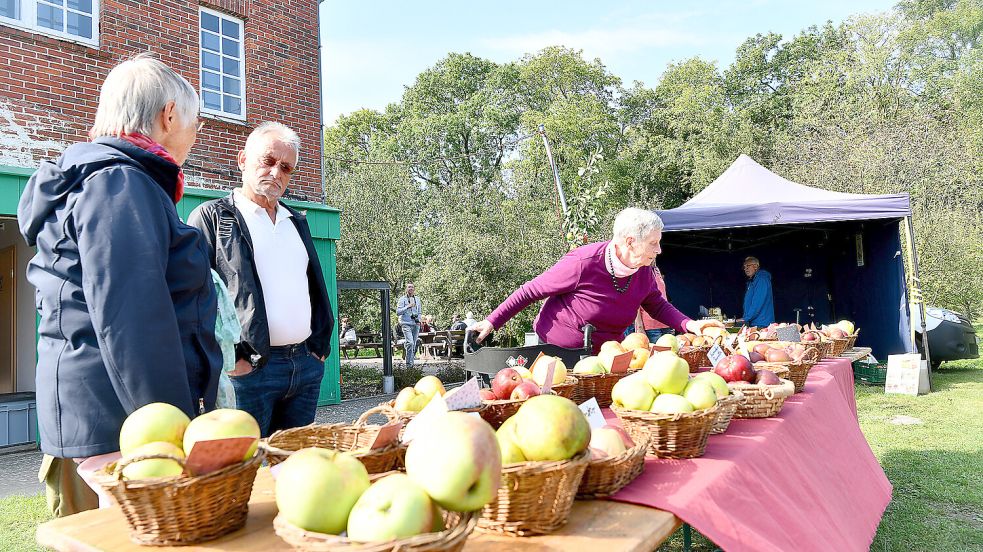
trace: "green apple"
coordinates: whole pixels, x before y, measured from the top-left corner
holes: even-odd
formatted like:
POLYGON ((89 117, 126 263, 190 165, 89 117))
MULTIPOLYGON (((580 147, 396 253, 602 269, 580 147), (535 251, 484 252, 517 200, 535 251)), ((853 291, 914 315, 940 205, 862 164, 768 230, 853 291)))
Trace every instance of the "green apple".
POLYGON ((433 524, 434 509, 430 498, 423 489, 404 473, 394 473, 375 482, 361 495, 350 512, 347 525, 348 539, 358 542, 386 541, 414 536, 431 531, 433 524))
POLYGON ((256 440, 245 454, 244 460, 252 458, 257 448, 261 433, 257 421, 246 411, 235 409, 217 409, 201 415, 192 420, 184 434, 183 447, 186 455, 190 455, 192 448, 197 441, 239 437, 252 437, 256 440))
MULTIPOLYGON (((547 366, 549 358, 544 356, 533 366, 532 373, 534 382, 541 386, 545 384, 547 373, 547 366)), ((558 384, 564 382, 567 376, 567 371, 565 365, 562 360, 557 357, 552 357, 556 359, 552 384, 558 384)))
POLYGON ((405 459, 406 473, 418 484, 443 508, 453 511, 465 512, 477 510, 495 498, 501 482, 502 456, 494 430, 486 422, 476 415, 451 411, 428 423, 426 431, 414 438, 408 447, 405 459))
POLYGON ((643 373, 639 372, 620 379, 612 389, 612 400, 614 404, 628 409, 637 410, 649 410, 657 394, 647 382, 643 373))
MULTIPOLYGON (((125 466, 122 471, 123 478, 130 480, 178 476, 184 472, 180 463, 170 459, 148 459, 132 463, 125 466)), ((185 455, 181 449, 172 443, 160 441, 144 444, 132 450, 123 460, 147 455, 162 454, 184 460, 185 455)))
POLYGON ((610 428, 599 428, 592 430, 589 444, 590 448, 602 451, 609 457, 617 456, 627 450, 623 437, 618 431, 610 428))
POLYGON ((590 426, 584 414, 572 400, 556 395, 540 395, 529 399, 522 404, 514 416, 513 438, 526 459, 532 461, 556 461, 569 459, 582 451, 587 447, 590 437, 590 426))
POLYGON ((428 375, 419 380, 414 387, 416 391, 423 394, 427 397, 428 401, 438 394, 442 396, 445 394, 445 389, 440 379, 432 375, 428 375))
POLYGON ((512 368, 517 371, 523 379, 531 380, 533 376, 532 375, 531 371, 527 368, 523 366, 516 366, 512 368))
POLYGON ((275 498, 280 514, 290 523, 304 530, 336 535, 346 530, 350 512, 361 496, 370 486, 369 476, 363 464, 349 453, 319 448, 307 448, 293 453, 281 464, 275 482, 275 498))
POLYGON ((653 389, 660 393, 678 394, 683 391, 688 381, 689 373, 689 367, 686 362, 670 351, 662 351, 651 357, 641 372, 645 374, 646 380, 653 389))
POLYGON ((854 333, 855 327, 851 321, 847 320, 841 320, 835 325, 838 327, 848 334, 848 335, 852 335, 854 333))
POLYGON ((675 335, 669 334, 662 334, 658 339, 655 344, 660 347, 670 347, 673 353, 678 353, 680 345, 678 340, 675 335))
POLYGON ((624 353, 611 348, 607 348, 609 349, 600 351, 597 357, 604 368, 606 373, 610 373, 612 369, 615 357, 624 353))
POLYGON ((184 434, 189 424, 190 420, 186 414, 175 406, 165 403, 151 403, 140 408, 131 413, 123 423, 120 432, 120 451, 123 456, 129 455, 134 449, 147 443, 163 441, 171 443, 178 447, 182 446, 184 434))
POLYGON ((714 389, 718 398, 722 398, 727 396, 730 394, 730 390, 725 379, 716 373, 707 371, 709 372, 701 372, 695 375, 694 379, 708 382, 714 389))
POLYGON ((603 343, 599 350, 599 354, 604 353, 609 351, 615 354, 621 354, 627 352, 620 342, 611 340, 603 343))
POLYGON ((597 356, 588 356, 578 361, 573 370, 573 374, 603 374, 607 372, 605 366, 597 356))
POLYGON ((412 387, 407 387, 402 389, 396 397, 394 406, 397 411, 404 411, 417 412, 422 411, 424 407, 428 404, 432 397, 425 394, 412 387))
POLYGON ((695 409, 700 410, 709 408, 715 405, 717 400, 716 392, 713 386, 707 381, 700 379, 694 379, 689 381, 681 395, 692 404, 695 409))
POLYGON ((507 465, 527 461, 521 450, 515 442, 514 433, 514 426, 515 420, 514 416, 507 419, 496 432, 496 436, 502 455, 502 461, 503 465, 507 465))
POLYGON ((686 413, 695 411, 693 405, 685 398, 676 394, 660 394, 654 401, 650 410, 652 412, 664 414, 686 413))

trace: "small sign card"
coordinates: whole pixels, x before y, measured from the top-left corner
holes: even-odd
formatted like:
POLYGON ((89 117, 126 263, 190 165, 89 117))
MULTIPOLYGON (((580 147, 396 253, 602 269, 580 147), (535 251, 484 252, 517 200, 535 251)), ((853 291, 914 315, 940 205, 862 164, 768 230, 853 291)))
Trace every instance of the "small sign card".
POLYGON ((885 384, 885 393, 897 393, 915 396, 919 394, 919 383, 922 360, 919 354, 888 355, 888 365, 885 384))
POLYGON ((547 394, 551 391, 556 365, 556 357, 550 357, 549 360, 541 360, 545 363, 546 369, 545 381, 541 388, 541 394, 547 394))
POLYGON ((242 462, 248 449, 258 440, 253 437, 230 438, 199 441, 194 444, 185 462, 188 469, 195 476, 207 474, 237 463, 242 462))
POLYGON ((787 326, 783 327, 776 328, 776 335, 778 340, 792 342, 800 342, 801 336, 797 327, 795 326, 787 326))
POLYGON ((742 341, 740 344, 740 354, 747 358, 749 361, 751 360, 749 351, 747 347, 747 343, 742 341))
POLYGON ((395 421, 387 424, 381 427, 374 441, 370 446, 370 449, 381 449, 397 441, 398 441, 399 433, 403 426, 402 421, 395 421))
POLYGON ((721 345, 714 344, 708 352, 707 355, 713 367, 716 367, 717 364, 727 356, 723 349, 719 346, 721 345))
POLYGON ((425 426, 434 420, 442 416, 448 412, 447 404, 442 396, 437 393, 430 401, 427 405, 406 424, 406 429, 403 435, 402 441, 406 443, 410 442, 417 435, 426 430, 425 426))
POLYGON ((462 385, 446 393, 443 397, 449 410, 454 411, 474 408, 478 408, 483 404, 480 395, 480 387, 477 377, 473 377, 462 385))
POLYGON ((589 423, 591 430, 594 430, 604 426, 607 423, 602 413, 596 398, 592 398, 579 405, 580 410, 583 412, 589 423))
POLYGON ((650 355, 654 355, 658 352, 669 351, 673 348, 666 346, 660 346, 653 344, 651 345, 650 346, 650 355))
POLYGON ((633 352, 629 351, 618 355, 613 358, 611 369, 611 373, 619 374, 627 372, 630 366, 630 364, 633 358, 633 352))

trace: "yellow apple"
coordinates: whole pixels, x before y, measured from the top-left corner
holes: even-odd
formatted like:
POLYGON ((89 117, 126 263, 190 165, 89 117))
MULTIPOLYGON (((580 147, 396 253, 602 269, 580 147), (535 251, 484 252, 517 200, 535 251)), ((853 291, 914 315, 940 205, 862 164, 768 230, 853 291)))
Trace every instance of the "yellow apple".
POLYGON ((590 448, 602 451, 611 457, 621 454, 627 450, 623 437, 618 431, 610 428, 598 428, 591 431, 590 448))
POLYGON ((629 369, 634 370, 642 369, 650 357, 650 350, 647 348, 639 348, 633 350, 633 357, 629 365, 629 369))
POLYGON ((593 356, 588 356, 578 361, 573 370, 573 374, 603 374, 609 371, 599 357, 593 356))
POLYGON ((615 405, 634 410, 649 410, 657 394, 647 382, 643 373, 639 372, 623 378, 616 383, 612 389, 612 400, 615 405))
POLYGON ((361 495, 350 512, 347 525, 348 538, 357 542, 374 542, 405 538, 429 532, 433 524, 434 509, 430 498, 423 489, 403 473, 394 473, 375 482, 361 495))
POLYGON ((646 334, 641 332, 634 332, 625 337, 621 343, 622 347, 625 351, 630 351, 641 348, 648 349, 650 345, 650 342, 646 334))
POLYGON ((650 410, 652 412, 664 414, 686 413, 695 411, 693 405, 685 398, 676 394, 660 394, 654 401, 650 410))
POLYGON ((192 420, 184 434, 183 447, 186 455, 190 455, 194 444, 199 441, 239 437, 251 437, 256 440, 245 454, 244 460, 251 458, 255 453, 261 433, 257 421, 246 411, 234 409, 217 409, 199 416, 192 420))
POLYGON ((531 371, 527 368, 523 366, 516 366, 512 368, 517 371, 523 379, 531 380, 533 377, 531 371))
POLYGON ((394 406, 397 411, 420 412, 428 404, 431 398, 412 387, 406 387, 400 391, 395 400, 394 406))
POLYGON ((289 522, 304 530, 337 535, 346 529, 350 512, 360 497, 370 486, 369 476, 363 464, 349 453, 319 448, 307 448, 293 453, 281 464, 275 482, 275 499, 280 514, 289 522))
POLYGON ((689 374, 689 366, 685 361, 669 351, 661 351, 649 359, 641 373, 645 374, 646 381, 656 392, 673 394, 681 393, 688 382, 689 374))
MULTIPOLYGON (((170 459, 148 459, 132 463, 125 466, 122 471, 123 477, 129 480, 179 476, 184 472, 180 463, 170 459)), ((179 447, 169 442, 152 442, 140 446, 132 450, 123 460, 147 455, 162 454, 183 460, 186 456, 179 447)))
POLYGON ((669 334, 662 334, 654 345, 661 347, 669 347, 673 353, 678 353, 680 346, 680 342, 675 335, 669 334))
POLYGON ((556 395, 540 395, 529 399, 523 403, 514 416, 513 439, 528 461, 557 461, 569 459, 582 451, 587 447, 590 437, 590 427, 586 417, 573 401, 556 395))
POLYGON ((129 455, 134 449, 147 443, 163 441, 171 443, 178 447, 182 446, 184 434, 189 424, 190 420, 186 414, 175 406, 165 403, 151 403, 136 410, 127 417, 120 430, 120 451, 123 456, 129 455))
POLYGON ((514 437, 514 416, 507 419, 496 432, 496 436, 502 455, 502 461, 503 465, 507 465, 527 461, 521 450, 515 442, 514 437))
POLYGON ((625 349, 620 342, 611 340, 603 343, 599 350, 599 354, 609 350, 619 354, 627 351, 625 349))
MULTIPOLYGON (((540 386, 544 385, 547 374, 547 366, 550 357, 544 356, 535 365, 532 371, 533 377, 533 381, 540 386)), ((557 357, 552 357, 556 360, 552 384, 562 383, 567 378, 567 371, 565 365, 562 360, 557 357)))
POLYGON ((414 387, 416 391, 427 396, 428 402, 437 394, 442 396, 446 393, 443 384, 436 376, 428 375, 419 380, 414 387))
POLYGON ((682 393, 683 397, 692 404, 695 409, 700 410, 710 408, 716 404, 717 400, 716 391, 709 381, 702 379, 692 379, 687 384, 682 393))

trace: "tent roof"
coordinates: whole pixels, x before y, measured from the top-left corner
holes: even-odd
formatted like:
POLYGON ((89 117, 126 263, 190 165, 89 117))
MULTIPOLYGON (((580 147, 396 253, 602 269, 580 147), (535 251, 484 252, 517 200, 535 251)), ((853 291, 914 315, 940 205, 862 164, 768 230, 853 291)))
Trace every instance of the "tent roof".
POLYGON ((773 173, 743 153, 732 165, 704 190, 676 209, 657 211, 664 221, 666 231, 694 230, 799 223, 892 218, 901 218, 911 214, 908 194, 873 195, 844 193, 823 190, 795 183, 773 173))

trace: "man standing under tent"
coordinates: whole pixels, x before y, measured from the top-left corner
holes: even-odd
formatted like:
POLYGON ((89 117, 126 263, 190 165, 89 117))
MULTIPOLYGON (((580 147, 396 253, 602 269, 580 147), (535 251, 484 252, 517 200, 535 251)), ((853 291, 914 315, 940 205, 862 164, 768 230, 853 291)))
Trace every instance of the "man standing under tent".
POLYGON ((744 260, 743 270, 748 280, 743 306, 744 312, 743 322, 749 326, 765 327, 775 321, 771 276, 769 272, 760 268, 760 262, 756 257, 750 256, 744 260))

